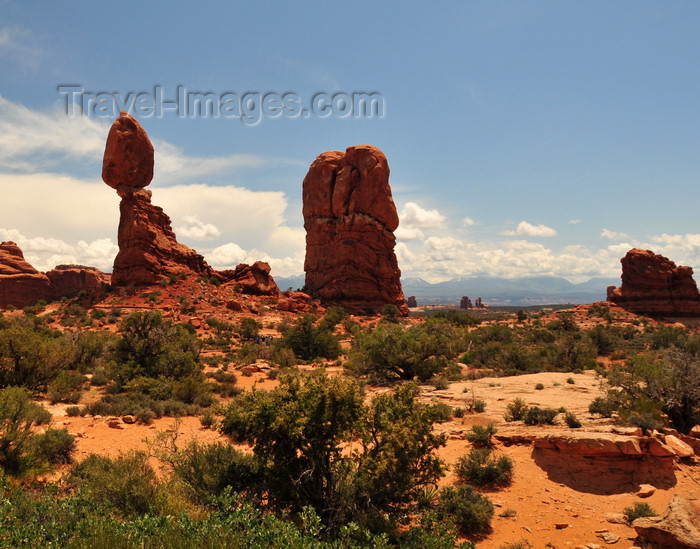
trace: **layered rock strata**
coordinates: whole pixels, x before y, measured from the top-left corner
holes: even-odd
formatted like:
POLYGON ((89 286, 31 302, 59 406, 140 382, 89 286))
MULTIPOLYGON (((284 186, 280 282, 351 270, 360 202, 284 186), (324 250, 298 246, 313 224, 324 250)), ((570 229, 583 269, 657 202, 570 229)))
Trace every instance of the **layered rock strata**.
POLYGON ((649 250, 632 249, 621 259, 622 269, 622 283, 620 287, 609 286, 607 290, 607 300, 635 313, 655 317, 700 317, 700 294, 693 278, 692 267, 678 266, 672 261, 649 250))
POLYGON ((304 268, 306 273, 306 289, 327 304, 342 306, 351 311, 364 312, 379 312, 387 304, 395 305, 404 314, 408 313, 400 281, 400 272, 394 251, 395 243, 394 231, 398 228, 399 220, 389 184, 389 167, 385 156, 378 148, 368 145, 359 145, 346 150, 325 152, 318 156, 312 164, 303 182, 303 211, 306 233, 306 255, 304 268))

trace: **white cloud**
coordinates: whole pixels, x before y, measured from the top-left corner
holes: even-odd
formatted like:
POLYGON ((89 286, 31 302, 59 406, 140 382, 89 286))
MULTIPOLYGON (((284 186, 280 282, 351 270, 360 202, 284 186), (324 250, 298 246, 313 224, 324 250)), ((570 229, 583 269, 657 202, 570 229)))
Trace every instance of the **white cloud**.
POLYGON ((618 232, 609 230, 606 228, 604 228, 601 233, 601 237, 611 240, 624 240, 629 238, 629 235, 623 232, 618 232))
POLYGON ((221 231, 214 225, 210 223, 204 223, 196 215, 184 215, 183 220, 184 224, 175 230, 175 233, 194 240, 210 240, 218 237, 221 235, 221 231))
POLYGON ((574 225, 578 224, 583 220, 579 219, 573 219, 568 222, 568 223, 574 225))
POLYGON ((445 217, 435 209, 429 210, 424 209, 414 202, 407 202, 399 214, 400 221, 400 225, 407 229, 438 229, 444 227, 445 217))
POLYGON ((10 58, 20 65, 25 72, 27 68, 35 69, 39 61, 43 54, 41 47, 38 46, 38 41, 36 37, 31 31, 17 26, 7 27, 0 28, 0 57, 10 58))
POLYGON ((515 234, 519 236, 544 237, 553 237, 557 235, 556 230, 542 224, 537 225, 533 225, 525 221, 521 221, 518 225, 515 234))
POLYGON ((394 233, 395 237, 400 241, 421 241, 425 239, 425 235, 420 229, 414 228, 406 228, 400 226, 394 233))
POLYGON ((465 226, 470 227, 476 225, 476 221, 469 217, 466 217, 462 219, 462 225, 465 226))

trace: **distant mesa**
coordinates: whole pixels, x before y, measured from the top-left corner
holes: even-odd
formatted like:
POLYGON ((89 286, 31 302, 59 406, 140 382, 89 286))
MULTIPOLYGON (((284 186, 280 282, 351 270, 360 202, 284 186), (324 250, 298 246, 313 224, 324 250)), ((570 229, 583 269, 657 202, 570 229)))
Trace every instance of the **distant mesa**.
POLYGON ((476 300, 472 303, 471 299, 467 296, 463 296, 460 301, 460 309, 464 310, 471 309, 475 308, 480 309, 486 308, 486 306, 483 302, 481 297, 476 298, 476 300))
POLYGON ((607 290, 607 300, 616 304, 633 313, 654 317, 700 317, 700 297, 691 267, 677 265, 672 261, 649 250, 631 249, 621 260, 622 268, 621 287, 609 286, 607 290))
POLYGON ((84 291, 101 288, 102 284, 108 281, 109 277, 95 268, 76 265, 61 265, 46 273, 40 272, 24 259, 23 252, 16 243, 9 241, 0 243, 0 307, 14 306, 21 307, 32 305, 41 300, 51 301, 65 297, 73 297, 84 291))
POLYGON ((369 145, 358 145, 343 151, 331 151, 320 154, 311 165, 303 183, 303 213, 306 232, 306 254, 304 268, 306 275, 306 287, 312 295, 328 305, 340 305, 352 312, 379 312, 388 304, 395 305, 404 314, 408 314, 400 280, 400 272, 394 249, 396 240, 394 233, 400 223, 389 185, 389 167, 385 155, 376 147, 369 145))

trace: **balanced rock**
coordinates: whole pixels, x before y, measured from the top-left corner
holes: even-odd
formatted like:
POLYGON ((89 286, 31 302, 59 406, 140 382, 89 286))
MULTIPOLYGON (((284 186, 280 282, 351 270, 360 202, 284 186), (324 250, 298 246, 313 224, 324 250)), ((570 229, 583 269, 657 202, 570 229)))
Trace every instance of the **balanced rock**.
POLYGON ((111 127, 107 140, 103 161, 102 178, 109 186, 115 189, 121 198, 118 237, 119 250, 113 266, 112 283, 118 286, 155 284, 165 275, 183 273, 211 276, 214 271, 197 252, 178 242, 171 226, 171 220, 163 210, 151 203, 151 192, 143 188, 150 183, 153 175, 153 148, 146 133, 136 120, 123 111, 111 127))
POLYGON ((622 283, 620 287, 609 286, 607 290, 607 300, 616 304, 631 312, 656 317, 693 317, 700 316, 700 294, 694 281, 692 267, 678 266, 672 261, 649 250, 632 249, 621 259, 622 269, 622 283))
POLYGON ((408 313, 400 281, 400 272, 394 251, 395 243, 394 231, 398 228, 399 220, 389 184, 389 167, 385 156, 378 148, 368 145, 359 145, 343 151, 325 152, 318 156, 312 164, 303 182, 303 211, 306 233, 306 255, 304 268, 306 273, 306 287, 312 295, 331 305, 340 305, 351 311, 380 311, 386 304, 393 304, 404 314, 408 313))
POLYGON ((20 248, 14 242, 8 241, 0 243, 0 307, 6 307, 10 305, 21 307, 34 304, 41 299, 48 300, 51 294, 49 277, 38 271, 26 261, 20 248))

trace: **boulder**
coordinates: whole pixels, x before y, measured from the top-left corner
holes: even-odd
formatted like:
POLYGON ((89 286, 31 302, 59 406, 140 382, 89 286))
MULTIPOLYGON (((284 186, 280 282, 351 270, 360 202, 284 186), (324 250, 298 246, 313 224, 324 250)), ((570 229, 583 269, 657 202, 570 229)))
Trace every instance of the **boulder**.
POLYGON ((84 291, 93 291, 99 289, 103 284, 108 283, 110 279, 108 275, 95 268, 77 265, 59 265, 52 270, 45 273, 51 282, 51 289, 52 299, 59 299, 63 297, 73 297, 84 291))
POLYGON ((134 118, 122 111, 110 129, 107 140, 103 158, 102 179, 122 196, 130 194, 148 186, 153 177, 154 159, 154 150, 146 132, 134 118))
POLYGON ((394 251, 395 243, 394 231, 398 228, 399 220, 389 184, 389 168, 385 155, 378 149, 370 145, 359 145, 343 151, 325 152, 318 156, 312 164, 303 182, 303 213, 306 232, 306 255, 305 259, 306 285, 312 296, 320 298, 325 304, 342 306, 352 312, 379 312, 386 304, 393 304, 404 314, 408 313, 400 281, 400 272, 394 251))
POLYGON ((676 266, 674 262, 649 250, 632 249, 621 259, 622 269, 622 283, 620 287, 609 286, 607 292, 607 300, 616 304, 634 313, 655 317, 700 317, 700 294, 694 281, 692 267, 676 266))
POLYGON ((220 271, 218 274, 225 284, 239 285, 241 293, 252 295, 265 296, 271 296, 275 297, 280 295, 280 291, 274 279, 270 274, 271 269, 269 263, 258 261, 252 265, 244 264, 240 264, 233 270, 220 271))
POLYGON ((670 502, 668 508, 662 516, 638 518, 632 524, 638 536, 638 541, 655 544, 660 547, 679 549, 700 549, 700 510, 696 504, 694 505, 677 494, 670 502))

